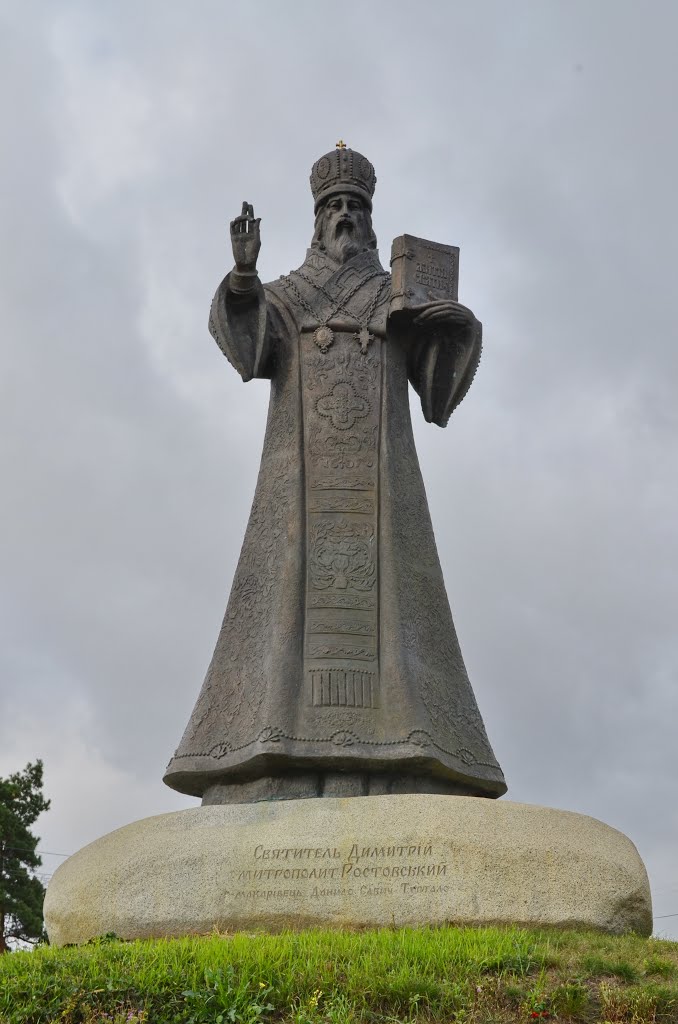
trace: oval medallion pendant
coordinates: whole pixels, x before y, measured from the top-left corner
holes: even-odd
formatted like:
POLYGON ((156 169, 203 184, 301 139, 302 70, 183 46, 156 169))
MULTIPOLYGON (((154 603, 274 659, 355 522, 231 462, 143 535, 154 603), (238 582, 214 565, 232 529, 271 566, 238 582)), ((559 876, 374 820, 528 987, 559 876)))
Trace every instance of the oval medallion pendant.
POLYGON ((332 344, 334 340, 334 334, 330 327, 326 325, 322 325, 314 331, 314 342, 323 353, 326 353, 329 348, 332 344))

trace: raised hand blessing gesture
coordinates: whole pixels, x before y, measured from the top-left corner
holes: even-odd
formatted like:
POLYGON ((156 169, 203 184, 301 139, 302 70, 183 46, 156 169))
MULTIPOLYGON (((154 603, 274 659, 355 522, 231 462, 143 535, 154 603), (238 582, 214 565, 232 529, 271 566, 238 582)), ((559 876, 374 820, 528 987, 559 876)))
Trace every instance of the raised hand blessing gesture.
POLYGON ((261 244, 260 235, 260 218, 254 219, 253 205, 243 202, 241 215, 235 218, 230 224, 230 235, 236 270, 240 273, 253 273, 256 269, 256 264, 261 244))

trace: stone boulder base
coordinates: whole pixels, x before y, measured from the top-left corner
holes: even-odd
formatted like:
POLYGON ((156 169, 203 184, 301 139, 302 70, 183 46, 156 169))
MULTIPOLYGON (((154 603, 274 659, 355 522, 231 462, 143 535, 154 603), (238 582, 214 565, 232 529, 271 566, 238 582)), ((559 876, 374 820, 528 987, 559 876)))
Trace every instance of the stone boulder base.
POLYGON ((332 798, 193 808, 141 820, 102 837, 68 859, 53 876, 46 894, 45 921, 52 944, 79 943, 110 932, 126 939, 259 929, 274 930, 320 926, 342 927, 509 923, 595 928, 615 934, 631 930, 649 936, 652 925, 650 892, 645 868, 633 844, 624 835, 597 820, 579 814, 511 802, 438 795, 393 795, 339 799, 332 798))

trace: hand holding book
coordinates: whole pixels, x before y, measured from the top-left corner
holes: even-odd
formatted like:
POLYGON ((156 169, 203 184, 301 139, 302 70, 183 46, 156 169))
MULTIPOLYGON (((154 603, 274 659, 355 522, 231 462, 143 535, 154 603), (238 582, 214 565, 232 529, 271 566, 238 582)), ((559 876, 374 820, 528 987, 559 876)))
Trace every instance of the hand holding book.
POLYGON ((476 318, 469 308, 453 300, 433 300, 431 302, 410 308, 410 313, 414 315, 413 324, 418 327, 436 327, 445 325, 472 328, 476 323, 476 318))

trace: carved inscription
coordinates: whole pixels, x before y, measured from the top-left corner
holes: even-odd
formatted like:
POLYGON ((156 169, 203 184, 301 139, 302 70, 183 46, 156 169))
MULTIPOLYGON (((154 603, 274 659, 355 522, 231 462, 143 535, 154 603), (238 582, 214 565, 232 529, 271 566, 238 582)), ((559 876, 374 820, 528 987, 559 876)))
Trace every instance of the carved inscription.
POLYGON ((391 265, 393 269, 390 313, 397 313, 404 309, 412 308, 424 301, 444 297, 457 300, 459 247, 444 245, 405 234, 393 240, 391 265))
POLYGON ((415 279, 417 283, 426 287, 430 287, 446 291, 451 291, 453 286, 452 267, 451 263, 438 263, 431 261, 422 261, 416 263, 415 274, 415 279))
POLYGON ((435 851, 432 843, 412 843, 393 842, 382 845, 366 845, 355 843, 345 847, 267 847, 260 845, 254 846, 250 867, 231 870, 232 883, 237 887, 230 895, 249 900, 274 901, 288 898, 299 899, 325 900, 337 897, 367 898, 398 893, 414 898, 449 892, 448 863, 435 851))

